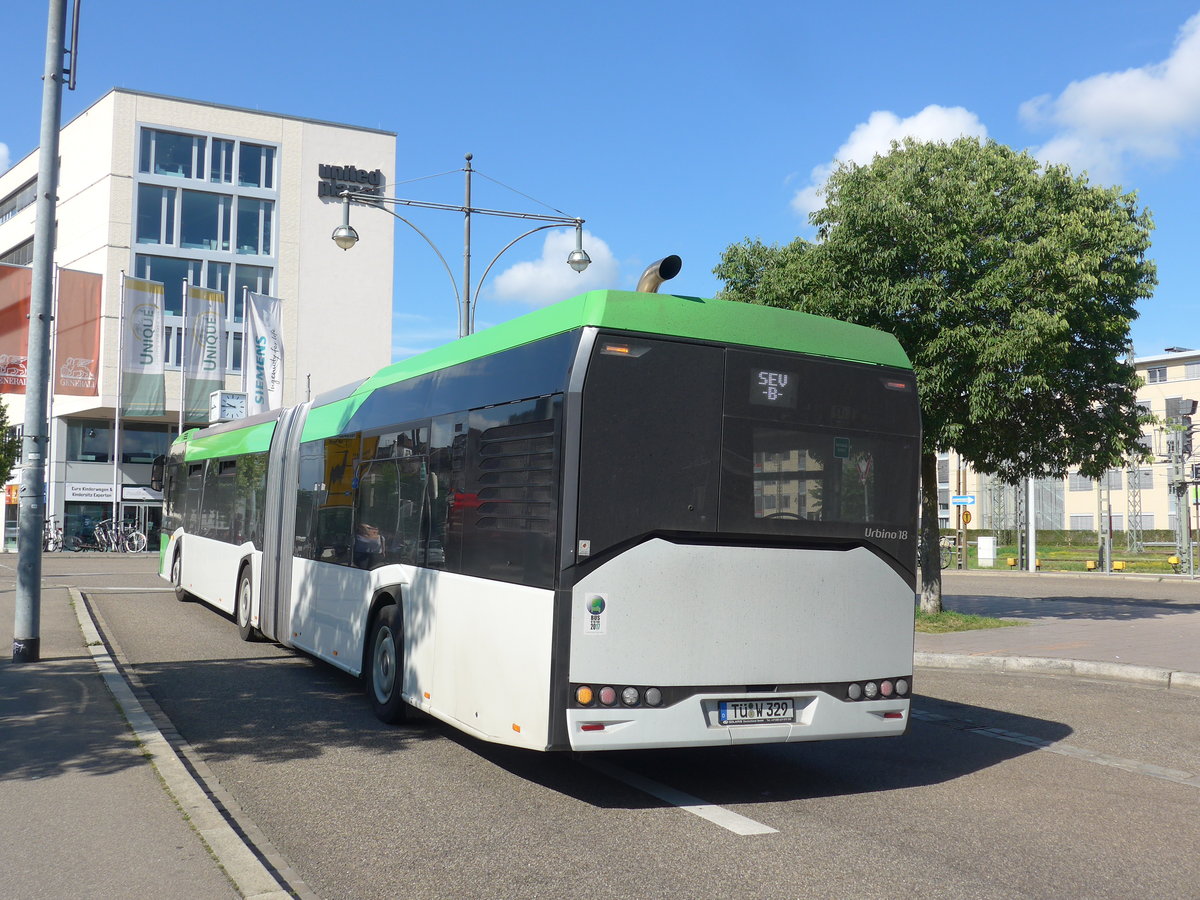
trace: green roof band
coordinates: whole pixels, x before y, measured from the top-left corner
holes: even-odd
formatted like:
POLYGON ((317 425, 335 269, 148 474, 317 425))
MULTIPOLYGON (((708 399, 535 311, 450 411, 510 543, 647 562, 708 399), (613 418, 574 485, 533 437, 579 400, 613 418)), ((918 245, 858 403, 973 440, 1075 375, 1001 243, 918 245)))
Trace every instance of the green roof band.
POLYGON ((365 381, 355 394, 367 394, 371 390, 577 328, 588 326, 777 350, 908 369, 912 365, 894 336, 871 328, 795 311, 731 301, 639 292, 591 291, 520 317, 386 367, 365 381))
MULTIPOLYGON (((350 397, 310 410, 304 428, 304 441, 315 435, 337 434, 371 392, 380 388, 586 326, 806 354, 814 356, 911 370, 911 363, 894 336, 871 328, 796 311, 729 301, 671 295, 606 290, 592 291, 533 312, 385 367, 362 383, 350 397)), ((274 428, 274 421, 249 428, 189 439, 187 459, 266 451, 274 428)))
POLYGON ((191 461, 251 453, 268 452, 277 421, 273 420, 251 426, 209 435, 193 430, 185 432, 182 436, 187 442, 184 461, 191 461))

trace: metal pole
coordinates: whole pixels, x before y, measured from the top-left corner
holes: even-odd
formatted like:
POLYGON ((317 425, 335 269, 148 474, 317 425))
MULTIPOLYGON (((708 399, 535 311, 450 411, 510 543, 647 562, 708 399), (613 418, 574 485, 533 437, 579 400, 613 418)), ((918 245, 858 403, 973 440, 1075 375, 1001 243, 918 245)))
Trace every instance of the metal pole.
POLYGON ((471 183, 473 154, 467 153, 465 157, 465 162, 464 241, 462 294, 463 300, 460 312, 460 319, 459 336, 463 337, 471 333, 471 288, 470 271, 471 249, 471 183))
POLYGON ((44 463, 47 444, 47 393, 49 377, 49 343, 60 121, 66 0, 49 0, 44 73, 29 328, 25 416, 23 434, 23 462, 19 500, 18 553, 13 652, 13 663, 37 662, 40 658, 40 586, 45 482, 44 463))
POLYGON ((1026 510, 1028 533, 1028 555, 1027 572, 1037 572, 1036 501, 1036 478, 1030 477, 1027 482, 1027 499, 1026 510))

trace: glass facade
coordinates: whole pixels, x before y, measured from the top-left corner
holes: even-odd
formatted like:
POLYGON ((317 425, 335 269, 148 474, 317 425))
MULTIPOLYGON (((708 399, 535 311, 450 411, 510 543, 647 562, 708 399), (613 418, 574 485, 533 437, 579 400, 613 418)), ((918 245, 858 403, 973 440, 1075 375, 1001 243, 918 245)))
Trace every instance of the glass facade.
POLYGON ((135 196, 134 275, 165 283, 166 366, 178 368, 182 342, 183 280, 227 294, 226 371, 242 371, 243 290, 271 294, 274 288, 278 149, 270 145, 217 135, 189 134, 141 126, 135 196))

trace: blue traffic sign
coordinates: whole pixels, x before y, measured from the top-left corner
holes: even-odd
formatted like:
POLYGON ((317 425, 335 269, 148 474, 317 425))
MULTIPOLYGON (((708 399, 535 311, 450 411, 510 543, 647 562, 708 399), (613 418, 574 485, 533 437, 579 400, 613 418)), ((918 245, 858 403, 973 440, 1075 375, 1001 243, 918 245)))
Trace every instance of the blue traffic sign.
POLYGON ((977 496, 968 494, 966 495, 955 495, 951 497, 951 505, 966 506, 975 505, 977 496))

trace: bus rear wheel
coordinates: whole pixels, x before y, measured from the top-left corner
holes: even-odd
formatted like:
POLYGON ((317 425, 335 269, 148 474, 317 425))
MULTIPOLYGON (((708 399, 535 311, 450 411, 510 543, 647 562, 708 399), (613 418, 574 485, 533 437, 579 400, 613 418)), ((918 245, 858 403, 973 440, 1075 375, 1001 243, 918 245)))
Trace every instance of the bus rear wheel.
POLYGON ((390 604, 379 610, 373 623, 370 636, 368 662, 365 674, 366 692, 374 713, 378 719, 389 724, 398 724, 406 719, 407 707, 402 695, 402 676, 403 646, 401 635, 399 606, 390 604))
POLYGON ((252 603, 253 593, 250 566, 245 566, 239 576, 236 597, 235 613, 239 634, 243 641, 258 641, 262 634, 251 623, 252 603))

